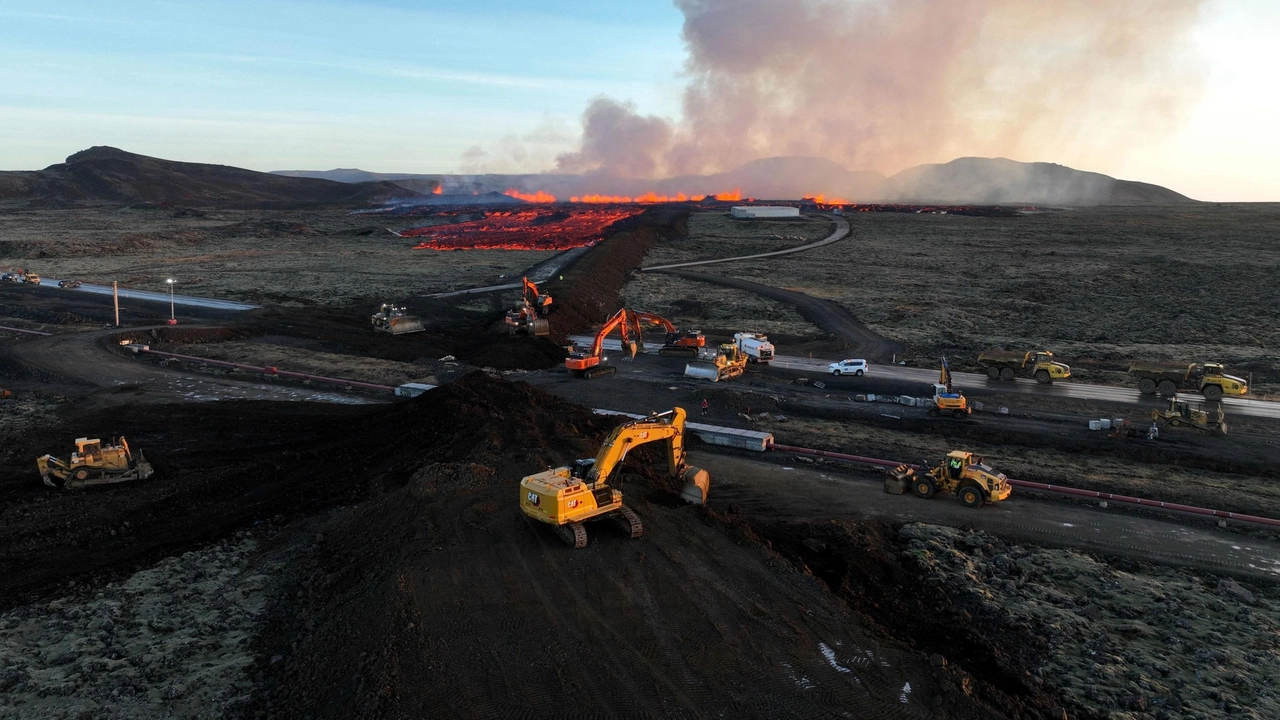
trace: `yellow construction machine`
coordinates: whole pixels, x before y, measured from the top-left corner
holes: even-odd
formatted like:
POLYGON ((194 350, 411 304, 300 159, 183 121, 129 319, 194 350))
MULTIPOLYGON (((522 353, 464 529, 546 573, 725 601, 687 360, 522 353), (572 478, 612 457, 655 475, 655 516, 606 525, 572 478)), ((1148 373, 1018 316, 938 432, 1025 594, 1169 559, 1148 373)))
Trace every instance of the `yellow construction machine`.
POLYGON ((408 313, 405 308, 389 303, 383 303, 378 312, 371 316, 371 324, 374 330, 397 335, 424 331, 425 327, 419 318, 408 313))
POLYGON ((1193 408, 1187 401, 1174 398, 1170 398, 1168 408, 1164 410, 1153 410, 1151 415, 1153 422, 1176 428, 1188 428, 1212 435, 1225 435, 1228 430, 1224 412, 1220 404, 1216 407, 1216 412, 1193 408))
POLYGON ((1070 367, 1064 363, 1055 361, 1053 353, 1048 351, 1021 352, 1017 351, 989 350, 980 354, 976 362, 984 368, 988 378, 994 380, 999 379, 1009 381, 1019 377, 1032 378, 1043 385, 1057 380, 1066 379, 1071 376, 1070 367))
POLYGON ((916 496, 927 499, 931 498, 938 492, 952 492, 962 504, 968 507, 978 507, 986 503, 995 503, 1008 498, 1011 493, 1011 487, 1005 475, 996 471, 970 452, 957 450, 950 452, 938 466, 930 468, 922 473, 917 473, 913 467, 903 464, 891 470, 885 484, 885 491, 900 495, 909 488, 916 496))
POLYGON ((722 380, 728 380, 743 375, 749 359, 746 353, 735 343, 720 344, 718 354, 710 361, 697 361, 686 364, 685 376, 710 380, 714 382, 722 380))
POLYGON ((949 414, 958 419, 962 419, 971 414, 972 410, 965 396, 953 390, 952 385, 951 373, 945 357, 942 357, 940 381, 934 384, 934 390, 933 405, 928 412, 931 416, 949 414))
POLYGON ((692 504, 704 504, 709 487, 709 474, 704 470, 686 464, 684 442, 686 412, 678 407, 670 411, 627 422, 614 429, 605 441, 596 457, 576 461, 573 466, 547 470, 524 478, 520 484, 520 508, 528 517, 554 527, 558 535, 575 548, 586 547, 588 537, 583 522, 599 519, 610 519, 633 538, 642 536, 643 527, 639 517, 623 504, 623 494, 610 484, 630 448, 650 442, 666 440, 670 475, 684 481, 681 497, 692 504))
POLYGON ((67 462, 48 454, 37 459, 37 466, 45 484, 51 487, 76 488, 94 485, 110 484, 152 477, 154 470, 140 450, 134 453, 125 438, 121 437, 107 446, 99 439, 79 438, 75 441, 76 449, 67 462))

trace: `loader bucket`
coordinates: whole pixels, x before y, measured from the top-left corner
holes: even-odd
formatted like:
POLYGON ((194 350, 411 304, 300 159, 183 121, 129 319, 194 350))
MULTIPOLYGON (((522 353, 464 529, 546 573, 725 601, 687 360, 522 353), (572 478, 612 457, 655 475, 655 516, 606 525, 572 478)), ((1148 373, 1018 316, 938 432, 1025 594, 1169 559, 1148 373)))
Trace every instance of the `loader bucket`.
POLYGON ((684 376, 708 380, 715 382, 719 380, 719 371, 714 363, 700 362, 693 362, 686 365, 684 376))
POLYGON ((681 498, 687 502, 697 505, 705 504, 709 488, 710 481, 708 472, 697 467, 689 466, 683 474, 684 484, 681 491, 681 498))
POLYGON ((393 318, 389 321, 390 327, 390 332, 395 335, 411 333, 424 331, 426 329, 420 319, 415 316, 404 316, 402 317, 393 318))

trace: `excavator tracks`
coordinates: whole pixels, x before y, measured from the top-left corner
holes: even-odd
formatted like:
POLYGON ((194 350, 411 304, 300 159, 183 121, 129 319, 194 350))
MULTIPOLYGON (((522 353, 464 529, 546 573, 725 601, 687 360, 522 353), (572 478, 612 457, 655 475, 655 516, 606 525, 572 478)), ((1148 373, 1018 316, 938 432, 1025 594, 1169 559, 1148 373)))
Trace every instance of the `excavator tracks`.
POLYGON ((556 526, 557 534, 567 543, 575 549, 581 549, 586 547, 588 539, 586 530, 582 523, 573 522, 562 525, 556 526))
POLYGON ((617 372, 617 368, 614 366, 599 366, 582 371, 582 377, 585 379, 592 379, 617 372))
POLYGON ((616 513, 610 515, 610 519, 616 524, 633 539, 642 537, 643 533, 643 526, 639 517, 629 508, 621 505, 616 513))

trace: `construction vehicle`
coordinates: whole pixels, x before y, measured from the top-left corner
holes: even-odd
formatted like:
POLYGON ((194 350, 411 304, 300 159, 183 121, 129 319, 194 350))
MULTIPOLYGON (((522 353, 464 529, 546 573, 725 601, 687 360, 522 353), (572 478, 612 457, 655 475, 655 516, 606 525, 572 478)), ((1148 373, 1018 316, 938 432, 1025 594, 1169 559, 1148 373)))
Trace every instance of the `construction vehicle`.
POLYGON ((104 446, 100 439, 79 438, 75 440, 76 449, 67 462, 48 454, 37 459, 37 466, 44 483, 50 487, 77 488, 95 485, 110 484, 152 477, 154 470, 140 450, 133 452, 123 436, 104 446))
POLYGON ((999 379, 1011 381, 1018 377, 1031 378, 1042 384, 1047 384, 1057 380, 1067 379, 1072 375, 1069 365, 1055 361, 1052 352, 1046 351, 1023 352, 999 350, 989 350, 979 355, 977 362, 983 366, 988 378, 994 380, 999 379))
POLYGON ((677 407, 670 411, 623 423, 610 433, 595 458, 577 460, 572 467, 552 469, 523 478, 520 484, 520 508, 529 518, 553 526, 559 536, 575 548, 584 548, 587 543, 587 534, 583 522, 609 518, 633 539, 642 536, 643 526, 638 516, 623 504, 623 494, 611 484, 630 449, 639 445, 662 440, 667 442, 668 468, 671 476, 683 482, 681 497, 692 504, 704 504, 709 488, 709 474, 704 470, 686 464, 684 441, 686 411, 677 407))
POLYGON ((946 358, 942 357, 941 370, 939 382, 934 384, 934 392, 933 403, 928 412, 932 417, 947 414, 961 420, 971 414, 972 410, 965 396, 953 390, 951 373, 946 358))
POLYGON ((767 336, 763 334, 743 332, 734 334, 734 342, 742 353, 746 356, 748 362, 754 363, 767 364, 773 360, 775 348, 768 340, 767 336))
POLYGON ((624 308, 617 311, 602 327, 594 337, 592 345, 588 348, 573 348, 569 350, 564 365, 571 375, 577 375, 586 379, 590 379, 617 372, 617 367, 602 364, 603 341, 615 329, 620 333, 623 352, 628 352, 628 359, 635 358, 640 332, 639 322, 632 313, 624 308))
POLYGON ((1216 413, 1202 409, 1193 408, 1188 401, 1170 397, 1168 409, 1162 410, 1153 410, 1151 416, 1153 422, 1176 428, 1188 428, 1212 435, 1225 435, 1228 430, 1224 412, 1220 404, 1216 407, 1216 413))
POLYGON ((522 300, 522 304, 508 312, 504 318, 504 326, 507 332, 512 335, 522 335, 545 336, 550 335, 549 320, 537 317, 535 307, 522 300))
POLYGON ((540 293, 536 285, 526 277, 522 277, 522 296, 525 304, 535 309, 537 314, 541 316, 547 315, 553 303, 553 298, 549 295, 540 293))
POLYGON ((737 344, 730 343, 720 345, 717 355, 709 361, 696 361, 686 365, 684 376, 714 381, 727 380, 741 376, 745 371, 748 360, 747 354, 743 353, 737 344))
POLYGON ((901 494, 909 488, 917 497, 929 499, 939 492, 951 492, 964 506, 975 508, 987 503, 995 503, 1005 500, 1011 493, 1011 487, 1005 475, 996 471, 970 452, 956 450, 948 453, 942 463, 921 473, 909 465, 902 464, 889 471, 885 484, 885 492, 901 494))
POLYGON ((1225 374, 1223 365, 1219 363, 1187 363, 1146 362, 1132 364, 1129 369, 1130 373, 1138 378, 1138 386, 1141 393, 1174 396, 1180 390, 1199 392, 1208 400, 1217 401, 1225 395, 1239 396, 1248 393, 1248 383, 1242 378, 1225 374))
MULTIPOLYGON (((641 311, 634 311, 633 313, 638 322, 651 324, 661 327, 665 332, 664 344, 658 351, 658 355, 697 357, 706 344, 705 336, 700 330, 687 330, 682 332, 669 320, 663 317, 652 313, 641 311)), ((638 338, 642 352, 644 350, 642 338, 638 338)))
POLYGON ((425 327, 419 318, 409 314, 405 308, 388 303, 383 303, 378 312, 371 316, 371 323, 374 330, 397 335, 425 331, 425 327))
POLYGON ((25 283, 38 285, 41 284, 41 279, 39 275, 32 272, 28 272, 22 276, 24 284, 25 283))

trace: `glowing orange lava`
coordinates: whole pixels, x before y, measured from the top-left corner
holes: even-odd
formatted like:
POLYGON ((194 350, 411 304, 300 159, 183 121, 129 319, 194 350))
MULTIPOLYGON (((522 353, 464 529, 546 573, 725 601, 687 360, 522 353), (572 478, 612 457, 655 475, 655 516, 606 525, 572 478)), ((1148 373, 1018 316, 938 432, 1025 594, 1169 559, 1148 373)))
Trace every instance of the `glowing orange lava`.
POLYGON ((568 210, 545 207, 522 207, 514 210, 491 211, 484 218, 461 223, 414 228, 400 232, 400 236, 423 238, 413 249, 446 250, 491 249, 522 250, 562 250, 588 245, 602 238, 608 227, 618 221, 639 214, 641 210, 611 209, 568 210))
POLYGON ((432 190, 432 194, 439 195, 443 194, 443 183, 439 182, 432 190))
POLYGON ((522 192, 517 189, 512 188, 505 191, 504 194, 508 196, 529 202, 538 203, 553 203, 557 201, 555 196, 540 190, 531 194, 522 192))
POLYGON ((819 193, 811 197, 807 196, 803 200, 809 200, 819 205, 825 205, 829 206, 836 205, 845 205, 850 204, 848 200, 841 198, 826 198, 824 194, 819 193))
MULTIPOLYGON (((682 192, 672 195, 665 195, 650 191, 643 194, 634 196, 591 194, 571 197, 569 202, 592 204, 622 204, 639 203, 643 204, 692 201, 697 202, 701 201, 707 196, 701 195, 688 195, 682 192)), ((721 201, 738 201, 742 199, 741 191, 736 189, 729 192, 716 194, 712 197, 721 201)))

